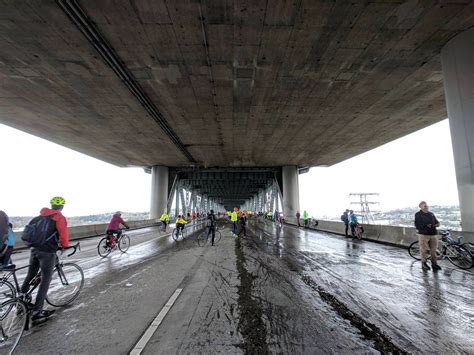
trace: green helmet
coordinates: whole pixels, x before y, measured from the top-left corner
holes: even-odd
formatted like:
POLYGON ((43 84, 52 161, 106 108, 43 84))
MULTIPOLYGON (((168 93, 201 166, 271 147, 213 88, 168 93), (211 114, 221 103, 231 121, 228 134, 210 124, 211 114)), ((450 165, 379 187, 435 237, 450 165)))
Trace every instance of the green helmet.
POLYGON ((65 204, 65 200, 64 198, 60 196, 56 196, 51 199, 50 204, 53 206, 64 206, 65 204))

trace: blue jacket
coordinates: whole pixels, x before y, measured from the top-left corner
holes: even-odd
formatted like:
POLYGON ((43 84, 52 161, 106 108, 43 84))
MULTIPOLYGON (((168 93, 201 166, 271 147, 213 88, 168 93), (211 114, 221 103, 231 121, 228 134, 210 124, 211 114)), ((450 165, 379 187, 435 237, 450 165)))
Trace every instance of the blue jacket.
POLYGON ((8 246, 14 246, 16 242, 16 239, 14 231, 13 232, 12 228, 8 228, 8 237, 5 243, 8 246))
POLYGON ((353 224, 358 224, 357 216, 354 214, 353 213, 350 217, 350 222, 353 224))

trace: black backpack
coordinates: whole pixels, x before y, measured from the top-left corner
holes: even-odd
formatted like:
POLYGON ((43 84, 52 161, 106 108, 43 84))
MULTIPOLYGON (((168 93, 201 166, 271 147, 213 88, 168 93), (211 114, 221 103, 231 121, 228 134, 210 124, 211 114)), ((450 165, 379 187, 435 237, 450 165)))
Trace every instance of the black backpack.
POLYGON ((39 216, 32 219, 28 225, 26 225, 22 234, 21 238, 25 245, 29 247, 40 247, 45 246, 48 242, 53 241, 57 244, 57 234, 56 223, 51 217, 53 216, 39 216))

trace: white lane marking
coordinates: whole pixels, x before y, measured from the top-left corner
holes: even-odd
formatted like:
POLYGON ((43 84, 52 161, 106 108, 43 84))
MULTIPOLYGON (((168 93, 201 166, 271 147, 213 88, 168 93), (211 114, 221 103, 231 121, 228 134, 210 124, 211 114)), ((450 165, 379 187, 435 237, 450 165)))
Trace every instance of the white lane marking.
POLYGON ((138 342, 129 354, 132 355, 140 355, 151 338, 163 320, 164 318, 171 308, 182 291, 182 288, 178 288, 170 298, 163 308, 161 310, 157 316, 142 336, 138 342))

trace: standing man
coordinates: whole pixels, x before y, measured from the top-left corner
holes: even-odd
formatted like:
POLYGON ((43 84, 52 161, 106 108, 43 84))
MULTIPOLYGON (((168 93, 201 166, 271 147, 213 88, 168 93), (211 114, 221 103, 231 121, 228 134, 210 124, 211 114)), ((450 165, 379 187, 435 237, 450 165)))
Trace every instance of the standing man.
POLYGON ((238 208, 236 207, 234 207, 234 211, 231 213, 232 231, 233 235, 236 235, 237 227, 238 213, 237 215, 238 208))
POLYGON ((427 263, 427 248, 430 248, 431 264, 434 271, 441 270, 441 268, 437 263, 437 256, 436 252, 438 243, 437 227, 439 227, 439 223, 435 216, 432 212, 429 212, 429 208, 426 202, 424 201, 419 203, 420 210, 415 215, 415 225, 419 239, 420 254, 422 263, 422 270, 425 271, 431 270, 427 263))
POLYGON ((300 216, 301 216, 299 211, 297 211, 296 214, 297 224, 299 228, 300 226, 300 216))
POLYGON ((208 233, 207 238, 212 232, 211 245, 214 246, 215 235, 216 225, 217 220, 213 210, 211 209, 209 214, 208 215, 207 219, 208 221, 208 233))
POLYGON ((358 220, 356 215, 353 210, 350 210, 349 213, 349 217, 351 232, 352 237, 355 237, 355 227, 358 223, 358 220))
POLYGON ((346 209, 341 216, 341 220, 345 225, 345 234, 346 238, 349 237, 348 234, 349 222, 349 218, 348 214, 349 210, 347 209, 346 209))
POLYGON ((31 248, 28 273, 21 288, 21 293, 26 294, 29 289, 29 284, 41 268, 41 282, 37 294, 32 316, 32 321, 37 321, 47 319, 55 310, 43 310, 44 301, 48 291, 52 276, 56 260, 56 252, 58 249, 58 240, 61 248, 67 248, 69 244, 67 221, 61 212, 64 208, 65 202, 64 198, 58 196, 52 198, 50 202, 52 208, 42 208, 39 216, 30 221, 29 225, 35 225, 47 219, 49 240, 40 246, 31 248))
POLYGON ((306 210, 305 209, 303 215, 304 223, 304 227, 307 228, 308 228, 309 216, 306 210))

